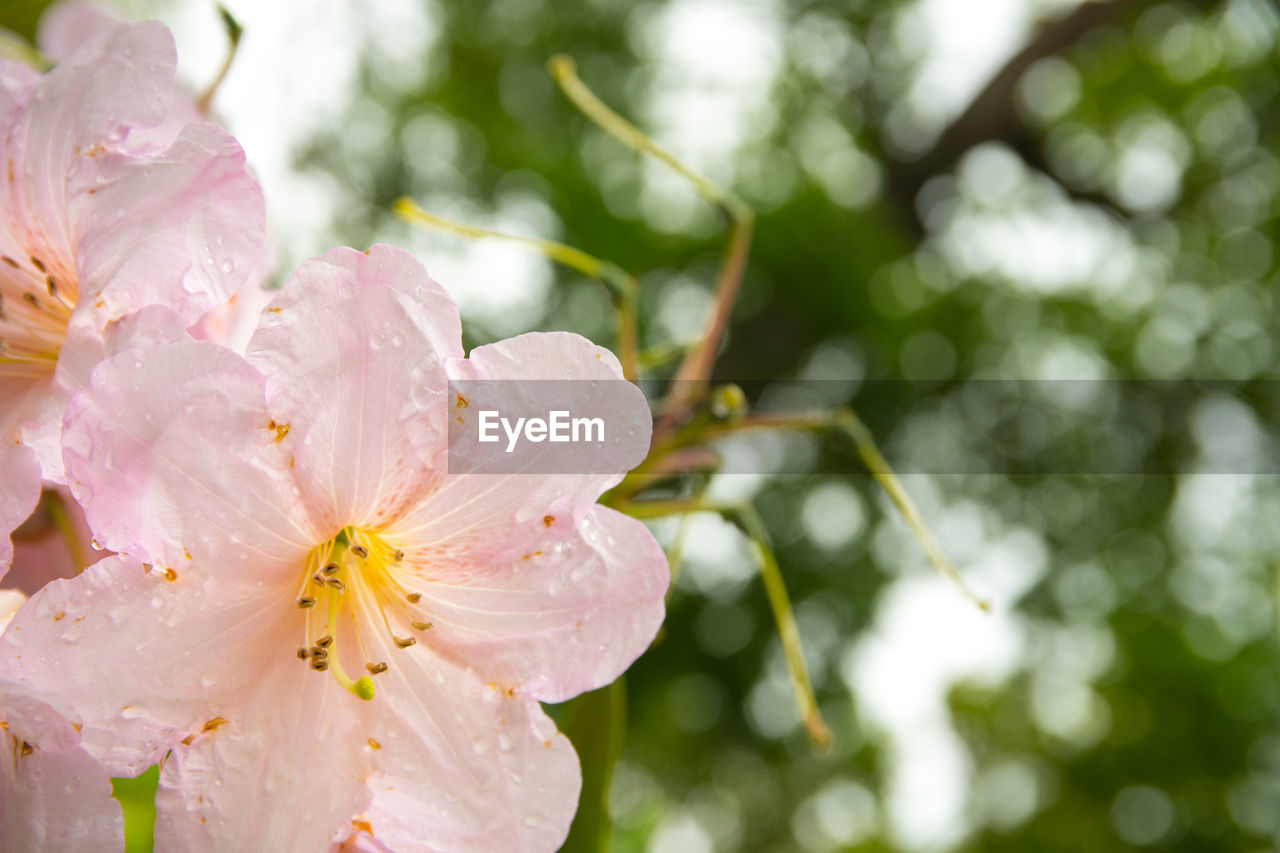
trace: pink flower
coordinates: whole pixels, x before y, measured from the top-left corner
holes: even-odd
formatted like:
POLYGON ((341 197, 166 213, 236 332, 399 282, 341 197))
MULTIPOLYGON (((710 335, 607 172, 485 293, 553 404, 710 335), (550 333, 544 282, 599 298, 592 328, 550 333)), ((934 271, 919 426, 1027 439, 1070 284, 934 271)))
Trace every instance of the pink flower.
MULTIPOLYGON (((78 737, 69 717, 30 695, 29 689, 0 678, 0 718, 5 728, 0 734, 0 850, 104 851, 123 850, 123 822, 120 804, 112 799, 112 786, 104 768, 77 745, 78 737)), ((26 596, 12 590, 0 590, 0 632, 10 620, 26 596)))
POLYGON ((44 479, 63 480, 60 428, 67 401, 102 354, 102 333, 110 323, 146 305, 167 306, 188 324, 229 298, 259 261, 263 240, 263 204, 260 190, 245 168, 243 152, 230 134, 210 124, 188 124, 167 147, 138 142, 138 134, 166 118, 174 82, 174 49, 170 32, 160 23, 105 23, 43 76, 22 65, 0 59, 0 441, 25 444, 35 453, 44 479))
MULTIPOLYGON (((620 384, 620 366, 609 352, 569 333, 529 334, 462 354, 457 307, 417 262, 400 250, 377 245, 367 253, 338 248, 302 266, 267 309, 244 357, 204 341, 179 341, 147 352, 125 351, 102 362, 68 411, 64 436, 69 479, 100 541, 122 554, 45 588, 21 611, 0 646, 0 668, 36 691, 75 700, 86 748, 116 773, 136 773, 166 755, 158 798, 157 845, 198 849, 318 850, 334 840, 404 850, 553 850, 564 838, 577 803, 580 775, 572 748, 537 703, 560 701, 612 681, 649 645, 661 621, 668 574, 663 553, 643 524, 594 503, 645 452, 628 453, 610 474, 448 474, 449 421, 469 416, 467 402, 449 389, 448 378, 597 380, 620 384)), ((623 384, 627 394, 609 422, 647 442, 651 418, 639 389, 623 384)))

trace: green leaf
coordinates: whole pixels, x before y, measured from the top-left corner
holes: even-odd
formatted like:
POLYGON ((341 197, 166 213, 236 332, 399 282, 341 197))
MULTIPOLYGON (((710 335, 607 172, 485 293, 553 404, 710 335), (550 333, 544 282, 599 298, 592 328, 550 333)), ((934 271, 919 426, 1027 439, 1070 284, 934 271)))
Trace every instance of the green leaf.
POLYGON ((583 781, 578 810, 561 853, 606 853, 612 829, 608 811, 608 792, 613 770, 624 740, 626 723, 626 691, 623 677, 612 684, 581 696, 564 706, 560 715, 562 729, 574 745, 581 762, 583 781))

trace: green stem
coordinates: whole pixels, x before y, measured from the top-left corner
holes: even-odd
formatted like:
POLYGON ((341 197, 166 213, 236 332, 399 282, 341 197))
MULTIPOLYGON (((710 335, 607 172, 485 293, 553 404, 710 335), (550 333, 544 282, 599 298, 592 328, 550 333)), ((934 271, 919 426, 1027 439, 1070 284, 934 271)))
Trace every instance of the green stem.
POLYGON ((213 80, 195 102, 196 109, 202 115, 207 115, 216 92, 222 83, 233 64, 244 29, 225 7, 218 5, 218 11, 228 38, 228 51, 224 61, 219 71, 213 80))
POLYGON ((623 510, 637 519, 654 518, 697 512, 715 512, 735 524, 747 538, 757 562, 783 650, 800 716, 815 752, 825 755, 832 747, 832 735, 820 712, 805 663, 802 644, 779 564, 769 544, 765 525, 755 509, 749 504, 715 501, 674 499, 628 503, 623 510))

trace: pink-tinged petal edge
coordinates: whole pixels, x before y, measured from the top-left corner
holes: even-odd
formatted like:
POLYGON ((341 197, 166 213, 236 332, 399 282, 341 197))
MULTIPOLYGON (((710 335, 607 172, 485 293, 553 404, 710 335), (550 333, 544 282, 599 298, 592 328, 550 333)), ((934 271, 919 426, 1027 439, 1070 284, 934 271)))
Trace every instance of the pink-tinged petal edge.
POLYGON ((293 511, 297 495, 288 455, 263 405, 263 377, 237 354, 208 342, 187 341, 143 351, 126 351, 102 361, 95 369, 88 388, 73 398, 64 421, 63 447, 70 486, 99 540, 109 549, 130 554, 181 574, 191 565, 207 572, 232 571, 249 560, 264 581, 292 574, 318 538, 293 511))
POLYGON ((332 527, 348 524, 373 527, 395 517, 430 484, 441 462, 445 441, 446 359, 461 355, 461 334, 456 305, 410 254, 393 247, 377 244, 365 252, 339 247, 301 265, 265 311, 247 350, 247 358, 267 376, 267 406, 276 421, 290 424, 284 445, 296 454, 296 472, 314 517, 332 527))
POLYGON ((238 714, 195 736, 190 744, 178 744, 163 765, 157 800, 156 846, 158 850, 210 851, 238 850, 321 851, 336 832, 367 807, 372 796, 363 781, 371 771, 371 746, 357 730, 358 699, 339 688, 332 678, 311 671, 294 657, 292 646, 283 646, 286 660, 245 687, 248 697, 238 714))
POLYGON ((109 151, 94 158, 93 166, 79 181, 84 192, 68 201, 79 238, 75 248, 81 289, 76 315, 93 316, 97 326, 149 304, 167 305, 189 325, 203 314, 227 301, 262 263, 265 239, 265 210, 261 188, 247 170, 243 151, 231 134, 209 123, 187 125, 170 148, 154 157, 109 151))
MULTIPOLYGON (((21 750, 13 749, 14 758, 0 761, 0 851, 58 851, 62 853, 94 853, 124 850, 124 828, 121 804, 112 797, 112 786, 105 769, 80 748, 55 753, 38 749, 23 756, 21 750)), ((7 754, 13 745, 11 736, 0 732, 0 746, 7 754)))
POLYGON ((396 851, 440 850, 484 852, 500 848, 525 853, 556 850, 566 836, 576 808, 581 785, 580 767, 572 746, 530 696, 485 684, 473 673, 427 651, 408 657, 378 636, 371 651, 393 663, 391 669, 379 678, 378 695, 370 705, 373 720, 369 733, 382 747, 373 754, 378 772, 368 780, 374 800, 366 816, 374 838, 396 851))
MULTIPOLYGON (((67 205, 68 183, 109 144, 122 140, 131 128, 157 124, 165 114, 174 86, 176 54, 172 36, 164 25, 153 21, 134 24, 121 23, 95 34, 43 78, 20 112, 7 140, 7 167, 25 180, 6 183, 5 217, 25 228, 27 249, 51 263, 74 258, 76 234, 67 205)), ((73 271, 58 269, 64 275, 73 271)))
POLYGON ((529 543, 526 556, 490 567, 477 555, 478 568, 446 582, 421 583, 422 608, 433 624, 433 645, 493 683, 515 687, 542 701, 559 702, 614 681, 648 648, 662 622, 669 572, 664 552, 644 524, 603 506, 594 506, 570 533, 548 530, 543 544, 529 543))
POLYGON ((277 668, 297 664, 292 643, 295 631, 279 617, 292 606, 293 589, 260 583, 248 576, 229 580, 190 572, 173 578, 126 557, 112 555, 74 578, 52 581, 20 609, 0 639, 0 676, 14 681, 33 696, 70 701, 82 724, 80 732, 84 748, 116 775, 132 776, 140 773, 191 734, 216 718, 239 719, 242 706, 234 698, 245 692, 244 684, 270 683, 277 668))

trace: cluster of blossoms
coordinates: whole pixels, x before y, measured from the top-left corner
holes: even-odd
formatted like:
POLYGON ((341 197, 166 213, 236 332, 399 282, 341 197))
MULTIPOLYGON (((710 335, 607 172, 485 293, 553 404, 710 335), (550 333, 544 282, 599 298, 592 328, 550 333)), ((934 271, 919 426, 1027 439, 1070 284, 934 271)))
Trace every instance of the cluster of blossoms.
MULTIPOLYGON (((160 850, 552 850, 563 841, 576 807, 581 776, 574 750, 540 707, 610 683, 647 647, 661 622, 668 575, 663 552, 642 524, 596 503, 640 458, 620 458, 609 474, 449 474, 449 422, 473 416, 450 380, 620 380, 613 354, 573 334, 536 332, 463 353, 457 306, 415 259, 394 247, 336 248, 302 265, 261 310, 257 283, 265 270, 263 197, 235 140, 176 95, 173 38, 161 24, 112 21, 82 7, 66 5, 44 23, 40 46, 57 64, 46 74, 0 59, 0 574, 14 557, 9 535, 34 509, 42 489, 59 489, 82 510, 103 558, 72 577, 51 580, 32 596, 0 592, 0 735, 13 754, 0 771, 0 850, 119 850, 124 827, 108 780, 161 764, 155 833, 160 850), (236 309, 257 322, 247 341, 225 333, 236 309)), ((648 407, 637 389, 615 421, 645 436, 651 428, 648 407)))

